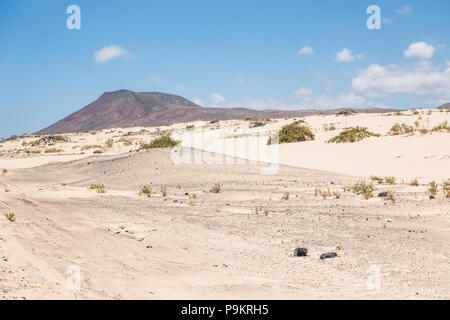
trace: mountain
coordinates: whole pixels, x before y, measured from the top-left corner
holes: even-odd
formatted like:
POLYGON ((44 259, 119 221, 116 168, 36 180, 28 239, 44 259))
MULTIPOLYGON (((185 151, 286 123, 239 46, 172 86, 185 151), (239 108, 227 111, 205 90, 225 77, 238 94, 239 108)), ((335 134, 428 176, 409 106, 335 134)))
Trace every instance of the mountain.
POLYGON ((450 109, 450 103, 446 103, 442 105, 437 108, 438 109, 450 109))
MULTIPOLYGON (((95 101, 83 108, 42 130, 37 134, 46 134, 87 131, 123 127, 148 126, 159 126, 201 120, 209 121, 214 120, 223 120, 251 118, 255 119, 300 117, 317 114, 336 114, 346 108, 327 110, 302 110, 286 111, 273 109, 269 110, 254 110, 246 108, 220 108, 202 107, 180 96, 157 92, 144 92, 138 93, 127 90, 119 90, 112 92, 105 92, 95 101)), ((395 109, 382 109, 372 108, 359 110, 365 112, 391 112, 395 109)))

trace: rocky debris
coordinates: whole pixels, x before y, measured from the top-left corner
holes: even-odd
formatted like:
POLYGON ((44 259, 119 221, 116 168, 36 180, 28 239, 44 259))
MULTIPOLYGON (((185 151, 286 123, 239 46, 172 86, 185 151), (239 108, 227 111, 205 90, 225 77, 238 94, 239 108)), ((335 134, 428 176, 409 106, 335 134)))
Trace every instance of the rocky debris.
POLYGON ((387 197, 388 196, 388 192, 384 191, 382 193, 381 191, 378 195, 378 197, 387 197))
POLYGON ((104 153, 100 150, 96 150, 92 153, 95 154, 101 154, 104 153))
POLYGON ((430 195, 429 198, 430 199, 435 199, 435 196, 434 195, 430 195))
POLYGON ((294 255, 297 256, 307 256, 308 250, 307 248, 303 247, 297 247, 294 251, 294 255))
POLYGON ((327 252, 329 253, 325 253, 321 255, 320 254, 320 259, 323 260, 329 258, 334 258, 338 256, 337 253, 333 252, 327 252))

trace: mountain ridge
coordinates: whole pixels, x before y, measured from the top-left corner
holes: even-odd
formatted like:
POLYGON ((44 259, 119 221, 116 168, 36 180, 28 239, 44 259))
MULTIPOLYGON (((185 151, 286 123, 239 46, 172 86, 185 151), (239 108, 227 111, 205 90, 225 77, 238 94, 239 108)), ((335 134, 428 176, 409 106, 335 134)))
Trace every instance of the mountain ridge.
MULTIPOLYGON (((41 134, 48 134, 74 132, 81 132, 119 127, 154 126, 170 125, 176 123, 189 122, 202 120, 206 121, 217 120, 227 120, 251 118, 257 119, 299 117, 317 114, 334 114, 348 108, 342 108, 323 110, 312 109, 286 110, 269 109, 265 110, 256 110, 242 107, 236 108, 221 108, 203 107, 181 96, 159 92, 136 92, 124 89, 115 91, 105 92, 93 102, 45 128, 36 133, 41 134)), ((397 109, 391 109, 370 108, 357 110, 371 113, 378 112, 391 112, 397 109)))

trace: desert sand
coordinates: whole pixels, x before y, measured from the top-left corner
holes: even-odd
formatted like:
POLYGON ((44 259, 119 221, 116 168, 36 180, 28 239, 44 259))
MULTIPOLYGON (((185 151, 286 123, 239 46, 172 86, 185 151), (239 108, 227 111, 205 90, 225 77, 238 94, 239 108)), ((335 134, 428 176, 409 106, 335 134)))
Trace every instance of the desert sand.
POLYGON ((270 120, 262 126, 252 128, 252 121, 195 122, 156 128, 119 128, 93 132, 64 134, 64 141, 31 135, 0 142, 0 181, 0 298, 5 299, 242 299, 337 299, 348 298, 371 299, 449 299, 450 293, 450 201, 441 190, 443 180, 450 178, 450 141, 448 132, 430 130, 436 125, 450 119, 450 113, 424 109, 418 112, 406 111, 399 114, 362 114, 347 116, 315 116, 303 118, 270 120), (268 133, 294 121, 303 121, 311 127, 317 138, 313 141, 267 146, 268 133), (347 144, 333 144, 325 142, 344 128, 358 125, 382 135, 347 144), (366 198, 349 191, 349 187, 362 179, 368 182, 371 175, 396 177, 395 184, 375 183, 374 197, 366 198), (168 133, 182 142, 180 148, 143 150, 141 146, 156 137, 168 133), (396 122, 418 127, 414 133, 394 136, 388 132, 396 122), (81 278, 79 290, 68 286, 68 269, 79 267, 81 278), (439 190, 434 199, 429 198, 428 188, 431 181, 437 181, 439 190), (292 254, 297 246, 308 247, 308 257, 296 257, 292 254), (92 184, 104 184, 106 192, 101 194, 87 188, 92 184), (320 254, 331 251, 338 252, 338 258, 321 260, 320 254), (147 184, 152 188, 151 197, 141 196, 138 191, 147 184), (376 196, 382 191, 393 191, 394 201, 376 196), (220 193, 210 192, 214 183, 220 183, 220 193), (15 213, 14 223, 2 216, 9 213, 15 213), (321 197, 318 190, 331 192, 329 196, 321 197), (417 177, 417 187, 408 183, 417 177))

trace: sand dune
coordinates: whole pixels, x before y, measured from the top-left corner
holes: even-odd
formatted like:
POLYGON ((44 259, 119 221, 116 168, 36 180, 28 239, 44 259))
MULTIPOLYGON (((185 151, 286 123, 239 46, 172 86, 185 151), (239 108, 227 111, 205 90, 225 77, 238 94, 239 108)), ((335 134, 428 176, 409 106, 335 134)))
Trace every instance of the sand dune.
MULTIPOLYGON (((0 219, 0 262, 1 268, 0 297, 10 299, 34 298, 92 299, 128 299, 283 298, 291 299, 336 298, 399 298, 448 299, 450 295, 450 233, 450 203, 440 189, 435 199, 430 200, 427 192, 430 179, 440 180, 450 176, 448 134, 443 132, 397 136, 384 136, 394 123, 403 122, 414 123, 418 115, 364 115, 351 116, 319 116, 304 118, 316 134, 316 141, 278 146, 280 164, 272 174, 260 174, 271 164, 248 161, 271 159, 270 150, 262 149, 268 158, 245 156, 248 150, 227 149, 228 141, 258 142, 261 148, 275 148, 265 145, 267 130, 278 128, 294 119, 271 121, 264 126, 250 129, 246 121, 202 122, 192 129, 183 124, 157 128, 112 129, 94 133, 67 134, 67 141, 31 146, 39 137, 26 137, 2 143, 0 167, 9 169, 0 175, 0 208, 2 215, 14 211, 16 222, 0 219), (323 142, 342 128, 355 125, 364 125, 383 136, 351 144, 333 145, 323 142), (375 184, 374 197, 367 199, 348 191, 348 187, 372 174, 398 176, 396 185, 375 184), (177 155, 170 149, 140 150, 140 145, 167 131, 181 139, 185 147, 177 150, 177 155), (195 153, 190 148, 192 131, 205 138, 200 162, 193 161, 195 153), (68 287, 68 269, 74 266, 81 270, 80 290, 68 287), (309 248, 308 257, 293 257, 293 251, 298 245, 309 248), (377 197, 379 191, 394 191, 395 202, 377 197), (152 197, 139 196, 138 192, 144 184, 152 187, 152 197), (340 257, 320 261, 320 253, 335 251, 340 257), (105 184, 106 194, 86 188, 92 184, 105 184), (411 186, 400 180, 418 176, 419 186, 411 186), (63 151, 41 155, 22 150, 44 151, 51 148, 63 151), (323 131, 323 123, 336 123, 336 131, 323 131), (219 193, 210 193, 211 185, 219 182, 223 187, 219 193), (209 153, 219 147, 228 158, 209 153), (322 198, 315 189, 336 194, 322 198), (202 133, 217 132, 220 139, 214 139, 202 133), (191 164, 179 157, 183 154, 191 154, 191 164), (379 286, 372 286, 375 274, 379 275, 379 286), (93 155, 94 150, 100 150, 104 153, 93 155), (166 197, 160 190, 166 186, 166 197)), ((448 113, 433 112, 421 116, 430 128, 448 118, 448 113)))

